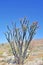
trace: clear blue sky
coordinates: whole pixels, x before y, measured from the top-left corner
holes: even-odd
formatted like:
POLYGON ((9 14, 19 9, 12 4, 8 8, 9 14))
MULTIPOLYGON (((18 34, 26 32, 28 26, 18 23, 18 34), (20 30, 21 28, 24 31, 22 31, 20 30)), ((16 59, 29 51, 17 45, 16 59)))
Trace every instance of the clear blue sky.
POLYGON ((39 23, 40 28, 36 34, 34 38, 37 39, 43 38, 43 0, 0 0, 0 43, 6 42, 8 40, 6 40, 4 35, 3 32, 4 32, 8 29, 6 27, 7 23, 9 25, 11 25, 11 21, 15 21, 18 22, 19 20, 19 18, 24 18, 22 17, 27 16, 31 24, 33 21, 38 21, 39 23))

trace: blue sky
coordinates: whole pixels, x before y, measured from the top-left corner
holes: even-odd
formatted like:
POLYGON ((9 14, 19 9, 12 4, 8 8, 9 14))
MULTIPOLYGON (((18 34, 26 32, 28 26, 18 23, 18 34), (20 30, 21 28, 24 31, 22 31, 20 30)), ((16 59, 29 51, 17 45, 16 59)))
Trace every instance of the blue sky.
MULTIPOLYGON (((29 20, 31 24, 33 21, 38 21, 40 28, 37 32, 34 38, 34 39, 38 39, 43 38, 43 0, 0 0, 0 43, 2 43, 7 41, 3 33, 4 32, 8 29, 6 27, 7 23, 9 25, 11 25, 12 20, 13 21, 17 23, 19 22, 19 19, 25 17, 23 16, 27 16, 27 17, 29 20)), ((18 23, 18 25, 19 25, 19 24, 18 23)))

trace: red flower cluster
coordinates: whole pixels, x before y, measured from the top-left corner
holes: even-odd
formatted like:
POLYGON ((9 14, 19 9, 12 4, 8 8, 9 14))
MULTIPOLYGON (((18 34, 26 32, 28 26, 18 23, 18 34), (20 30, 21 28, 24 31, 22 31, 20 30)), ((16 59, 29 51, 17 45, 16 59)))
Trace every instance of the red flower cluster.
POLYGON ((37 25, 39 23, 37 22, 33 22, 33 24, 37 25))

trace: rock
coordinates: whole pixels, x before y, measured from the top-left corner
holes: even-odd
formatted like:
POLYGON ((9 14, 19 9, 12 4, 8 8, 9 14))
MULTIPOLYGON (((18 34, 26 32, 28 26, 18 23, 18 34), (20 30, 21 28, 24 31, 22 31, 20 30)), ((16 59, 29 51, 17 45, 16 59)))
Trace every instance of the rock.
POLYGON ((0 61, 3 61, 4 59, 5 58, 0 58, 0 61))
POLYGON ((16 63, 15 60, 14 56, 9 56, 6 58, 6 62, 9 64, 12 63, 12 64, 16 63))

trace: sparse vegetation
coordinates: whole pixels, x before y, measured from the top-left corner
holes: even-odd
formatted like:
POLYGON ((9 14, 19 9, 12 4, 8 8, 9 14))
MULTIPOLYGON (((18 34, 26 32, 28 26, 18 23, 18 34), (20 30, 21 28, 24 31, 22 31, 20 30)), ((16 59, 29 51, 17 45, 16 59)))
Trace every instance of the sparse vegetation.
POLYGON ((0 55, 4 54, 3 53, 3 51, 0 51, 0 55))

